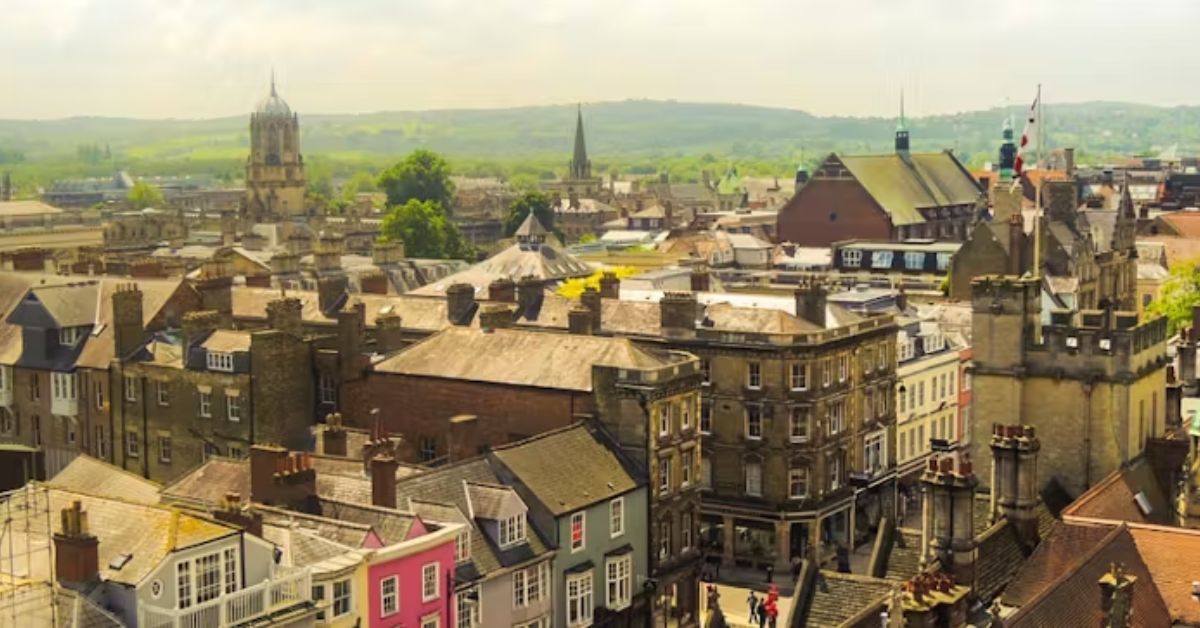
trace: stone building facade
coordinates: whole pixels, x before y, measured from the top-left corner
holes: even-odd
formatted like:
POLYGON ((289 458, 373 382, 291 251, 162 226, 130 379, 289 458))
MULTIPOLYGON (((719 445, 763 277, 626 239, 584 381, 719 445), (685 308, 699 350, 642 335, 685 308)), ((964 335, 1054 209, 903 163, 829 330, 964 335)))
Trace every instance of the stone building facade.
MULTIPOLYGON (((987 465, 990 428, 987 417, 1012 417, 1036 429, 1044 446, 1039 474, 1045 482, 1054 479, 1075 496, 1109 473, 1140 455, 1148 438, 1161 434, 1166 422, 1166 347, 1167 327, 1165 319, 1140 320, 1135 311, 1103 310, 1051 311, 1049 325, 1041 325, 1041 296, 1039 279, 986 276, 974 280, 972 333, 973 345, 972 388, 974 420, 970 444, 973 459, 987 465)), ((982 484, 987 485, 989 475, 986 468, 979 474, 982 484)))

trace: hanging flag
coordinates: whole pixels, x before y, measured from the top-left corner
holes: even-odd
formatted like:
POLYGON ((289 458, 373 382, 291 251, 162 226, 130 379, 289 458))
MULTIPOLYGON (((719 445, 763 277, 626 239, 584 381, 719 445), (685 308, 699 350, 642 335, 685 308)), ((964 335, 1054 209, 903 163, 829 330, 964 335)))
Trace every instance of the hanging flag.
POLYGON ((1037 132, 1037 125, 1041 123, 1037 118, 1038 109, 1040 97, 1040 88, 1039 94, 1035 99, 1029 111, 1024 129, 1018 148, 1018 152, 1014 166, 1015 177, 1019 179, 1024 169, 1025 160, 1026 155, 1032 150, 1030 146, 1031 139, 1035 137, 1037 132))

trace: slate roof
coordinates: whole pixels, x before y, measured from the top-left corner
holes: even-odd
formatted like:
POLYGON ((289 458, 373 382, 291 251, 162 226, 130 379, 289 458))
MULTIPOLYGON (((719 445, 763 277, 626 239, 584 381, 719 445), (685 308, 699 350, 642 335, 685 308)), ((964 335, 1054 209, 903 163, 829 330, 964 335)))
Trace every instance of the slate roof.
POLYGON ((373 538, 372 526, 357 522, 345 521, 258 504, 254 504, 252 508, 254 512, 263 516, 264 530, 267 526, 290 527, 310 532, 319 537, 352 548, 367 548, 373 538))
MULTIPOLYGON (((173 509, 96 496, 51 487, 43 494, 39 485, 32 484, 11 495, 10 499, 24 500, 26 493, 30 501, 38 505, 30 510, 21 510, 18 518, 34 511, 33 516, 44 516, 45 507, 49 508, 52 530, 57 533, 63 530, 58 512, 72 506, 73 501, 79 501, 88 518, 88 531, 98 538, 100 575, 103 580, 137 585, 171 552, 236 534, 238 530, 216 522, 185 514, 173 509), (130 558, 119 570, 109 566, 121 554, 129 554, 130 558)), ((24 529, 25 522, 18 522, 15 529, 24 529)), ((40 522, 29 522, 33 526, 44 527, 40 522)))
POLYGON ((551 236, 535 248, 516 243, 467 269, 407 293, 417 295, 442 295, 451 284, 464 283, 475 286, 477 293, 485 289, 493 280, 503 278, 516 280, 523 277, 531 276, 548 281, 554 281, 591 275, 594 270, 590 265, 557 246, 556 239, 551 236))
POLYGON ((47 482, 47 485, 66 490, 149 505, 158 504, 160 499, 159 492, 162 485, 88 455, 79 455, 47 482))
POLYGON ((937 153, 910 153, 908 161, 896 153, 868 156, 839 156, 840 160, 889 216, 895 225, 921 224, 925 222, 919 209, 956 205, 973 205, 981 198, 982 192, 971 175, 953 155, 946 151, 937 153))
POLYGON ((263 538, 280 548, 283 553, 283 564, 295 567, 311 566, 328 559, 346 555, 352 548, 321 536, 321 535, 294 524, 263 524, 263 538))
POLYGON ((534 213, 530 212, 525 219, 514 233, 514 236, 521 237, 528 237, 541 235, 543 236, 549 233, 546 229, 536 217, 534 213))
POLYGON ((891 580, 905 581, 916 575, 920 570, 921 530, 897 528, 895 540, 888 558, 887 569, 884 577, 891 580))
POLYGON ((210 334, 203 342, 201 346, 208 351, 219 352, 246 352, 250 350, 251 339, 250 332, 234 330, 218 329, 210 334))
POLYGON ((409 502, 415 511, 425 520, 438 523, 453 523, 464 521, 470 524, 470 559, 467 571, 470 578, 486 575, 507 566, 515 565, 550 551, 533 526, 527 526, 527 544, 502 551, 492 543, 477 521, 468 521, 465 514, 470 510, 467 501, 466 483, 500 484, 500 480, 486 459, 477 458, 470 460, 438 467, 423 474, 413 476, 397 483, 397 504, 409 502))
POLYGON ((515 490, 511 487, 500 485, 492 485, 475 482, 464 482, 471 508, 470 512, 475 518, 494 520, 501 519, 504 503, 516 495, 515 490))
POLYGON ((521 442, 495 449, 494 456, 511 471, 524 486, 554 515, 559 516, 626 493, 636 488, 641 482, 630 474, 610 447, 604 443, 584 424, 576 424, 546 433, 521 442))
POLYGON ((1152 579, 1151 573, 1137 552, 1137 548, 1127 527, 1110 528, 1109 534, 1086 553, 1076 556, 1073 565, 1057 577, 1009 618, 1005 625, 1013 628, 1036 627, 1087 627, 1101 625, 1102 611, 1100 607, 1101 599, 1098 582, 1109 570, 1114 563, 1122 565, 1126 572, 1139 580, 1134 587, 1130 625, 1142 627, 1164 627, 1172 625, 1170 614, 1152 579))
POLYGON ((806 626, 814 628, 835 628, 843 626, 846 621, 877 604, 889 599, 894 583, 886 580, 851 574, 846 574, 822 570, 817 574, 814 586, 814 593, 809 607, 806 626))
POLYGON ((592 391, 592 365, 601 365, 633 369, 665 367, 683 359, 670 354, 654 352, 638 347, 628 339, 568 334, 552 334, 510 329, 499 329, 488 332, 475 329, 451 328, 423 340, 377 363, 374 368, 376 372, 474 381, 500 384, 581 391, 592 391))
POLYGON ((419 527, 417 516, 394 509, 373 506, 369 503, 354 503, 330 499, 326 497, 319 497, 318 500, 321 516, 341 521, 364 524, 370 527, 386 545, 393 545, 408 539, 415 525, 419 527))
MULTIPOLYGON (((370 294, 356 294, 351 298, 364 304, 367 327, 374 327, 380 314, 393 313, 400 315, 404 328, 428 331, 437 331, 449 326, 446 301, 441 298, 415 297, 407 295, 393 296, 370 294)), ((232 289, 233 315, 238 320, 265 321, 267 304, 282 297, 279 289, 236 286, 232 289)), ((308 324, 323 324, 331 326, 336 325, 336 319, 326 316, 320 311, 318 293, 311 291, 298 291, 288 290, 285 296, 301 300, 301 320, 308 324)))
POLYGON ((1143 458, 1127 468, 1114 471, 1071 503, 1062 513, 1064 517, 1072 516, 1130 522, 1168 524, 1172 523, 1173 508, 1158 482, 1150 465, 1143 458), (1143 495, 1150 508, 1149 514, 1144 514, 1134 498, 1139 494, 1143 495))

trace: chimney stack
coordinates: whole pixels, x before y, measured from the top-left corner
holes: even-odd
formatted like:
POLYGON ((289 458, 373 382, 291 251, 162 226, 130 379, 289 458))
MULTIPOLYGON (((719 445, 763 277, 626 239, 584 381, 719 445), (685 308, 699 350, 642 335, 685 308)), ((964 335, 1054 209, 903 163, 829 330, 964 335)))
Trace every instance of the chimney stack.
POLYGON ((348 279, 343 275, 335 275, 337 276, 322 277, 318 279, 318 305, 322 313, 328 314, 338 310, 347 294, 348 279))
POLYGON ((295 338, 303 337, 302 326, 302 303, 298 298, 285 297, 268 302, 266 310, 268 326, 273 329, 283 332, 295 338))
POLYGON ((488 288, 488 300, 500 303, 516 303, 516 285, 511 279, 505 278, 497 278, 489 283, 488 288))
POLYGON ((381 271, 367 271, 358 275, 360 287, 360 291, 365 294, 372 294, 387 295, 389 290, 389 282, 387 276, 381 271))
POLYGON ((975 579, 974 491, 978 483, 969 460, 963 452, 935 453, 931 457, 921 480, 925 490, 923 540, 928 546, 922 551, 922 561, 937 558, 943 567, 952 573, 957 583, 973 587, 975 579))
POLYGON ((516 291, 518 307, 520 315, 528 319, 536 319, 539 314, 544 298, 544 280, 532 275, 526 275, 519 280, 516 291))
POLYGON ((313 512, 316 493, 316 471, 312 468, 310 454, 303 452, 289 452, 281 447, 270 445, 252 445, 250 454, 251 488, 251 497, 254 502, 283 507, 302 512, 313 512))
POLYGON ((392 310, 377 316, 375 336, 376 340, 376 353, 386 354, 397 350, 404 346, 402 320, 400 316, 392 310))
POLYGON ((201 297, 201 308, 217 312, 223 325, 232 325, 232 292, 233 278, 230 274, 227 263, 209 260, 203 263, 201 270, 200 278, 194 283, 201 297))
POLYGON ((391 453, 384 453, 372 457, 370 464, 370 470, 372 497, 372 505, 392 509, 396 508, 396 474, 399 464, 391 453))
POLYGON ((262 538, 262 515, 252 511, 242 503, 242 495, 237 492, 230 492, 225 495, 219 508, 212 513, 214 519, 243 529, 255 536, 262 538))
POLYGON ((620 299, 620 280, 614 272, 610 271, 604 271, 599 280, 600 294, 601 298, 620 299))
POLYGON ((404 246, 402 242, 382 241, 377 241, 373 244, 372 253, 373 262, 377 266, 386 266, 396 264, 404 258, 404 246))
POLYGON ((601 329, 602 315, 602 298, 601 294, 597 289, 590 287, 586 287, 580 297, 580 304, 589 312, 591 319, 589 324, 593 334, 601 329))
POLYGON ((1023 274, 1024 264, 1024 220, 1021 212, 1010 215, 1008 225, 1009 249, 1007 274, 1014 276, 1019 276, 1023 274))
POLYGON ((87 512, 82 510, 81 500, 74 500, 71 506, 61 510, 62 531, 53 535, 56 574, 59 581, 66 583, 86 583, 98 580, 99 574, 98 538, 88 532, 87 512))
POLYGON ((365 328, 365 304, 356 300, 353 304, 338 311, 336 316, 337 324, 339 361, 341 368, 341 377, 343 382, 354 381, 360 377, 365 366, 363 364, 363 336, 365 328))
POLYGON ((475 293, 474 288, 471 284, 463 283, 456 283, 449 286, 446 290, 447 313, 448 319, 451 324, 462 326, 469 326, 475 311, 475 293))
POLYGON ((664 337, 676 339, 689 338, 694 338, 696 333, 696 323, 698 311, 698 304, 695 294, 690 292, 665 292, 660 301, 660 322, 661 332, 664 337))
POLYGON ((691 292, 706 292, 710 291, 710 273, 706 267, 700 266, 692 269, 690 275, 691 292))
POLYGON ((801 277, 799 285, 794 292, 796 316, 824 328, 826 324, 827 297, 828 293, 826 286, 820 278, 815 276, 801 277))
POLYGON ((1002 517, 1006 517, 1022 543, 1028 548, 1035 546, 1039 540, 1036 507, 1040 500, 1037 473, 1037 459, 1040 444, 1033 426, 994 424, 991 448, 993 453, 992 510, 991 519, 995 521, 1002 517))
POLYGON ((143 295, 136 283, 118 284, 112 296, 113 329, 115 349, 119 359, 125 359, 142 345, 145 339, 145 333, 143 311, 143 295))
POLYGON ((592 312, 583 303, 573 303, 568 312, 568 329, 569 333, 577 335, 591 335, 594 333, 592 312))
POLYGON ((322 432, 322 446, 323 454, 329 456, 344 457, 348 455, 347 433, 344 429, 341 412, 335 412, 326 415, 326 424, 322 432))
POLYGON ((186 365, 187 359, 187 354, 193 346, 207 338, 208 335, 219 327, 220 315, 213 311, 202 310, 184 313, 181 328, 186 365))
POLYGON ((1101 598, 1101 609, 1102 615, 1101 624, 1102 628, 1129 628, 1132 624, 1134 588, 1137 578, 1126 573, 1123 565, 1114 562, 1107 573, 1099 579, 1101 598))
POLYGON ((1075 171, 1075 149, 1072 147, 1065 147, 1063 150, 1065 164, 1064 165, 1065 171, 1068 176, 1073 175, 1075 171))
POLYGON ((514 306, 507 303, 488 303, 481 308, 479 316, 481 329, 486 333, 498 329, 510 328, 513 323, 516 310, 514 306))

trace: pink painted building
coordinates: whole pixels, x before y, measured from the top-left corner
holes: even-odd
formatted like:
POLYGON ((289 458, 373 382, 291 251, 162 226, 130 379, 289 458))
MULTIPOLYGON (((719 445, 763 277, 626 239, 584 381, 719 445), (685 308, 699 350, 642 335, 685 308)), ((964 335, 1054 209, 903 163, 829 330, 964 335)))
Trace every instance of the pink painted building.
POLYGON ((368 599, 367 625, 373 628, 451 628, 455 626, 454 595, 455 540, 462 525, 446 525, 433 530, 415 518, 406 540, 375 550, 369 560, 366 588, 368 599))

